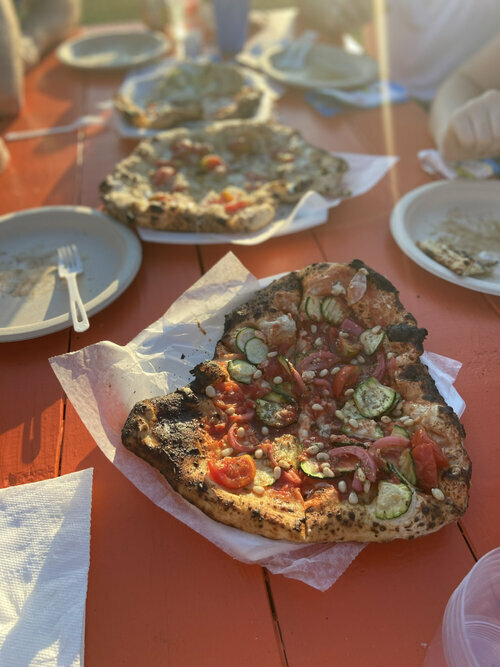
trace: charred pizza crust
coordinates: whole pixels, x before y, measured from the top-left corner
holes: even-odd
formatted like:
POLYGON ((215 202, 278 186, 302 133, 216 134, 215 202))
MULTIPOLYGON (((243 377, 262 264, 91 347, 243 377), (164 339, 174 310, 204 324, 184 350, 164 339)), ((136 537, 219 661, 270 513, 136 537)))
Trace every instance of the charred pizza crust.
POLYGON ((342 174, 348 169, 345 161, 307 143, 296 130, 278 124, 240 121, 225 124, 217 123, 197 129, 180 128, 143 141, 128 157, 121 161, 99 187, 106 212, 123 222, 161 230, 200 233, 232 233, 257 231, 274 220, 278 207, 289 211, 307 191, 314 190, 328 198, 348 194, 342 183, 342 174))
MULTIPOLYGON (((122 432, 123 445, 158 469, 176 491, 215 520, 266 537, 304 543, 353 541, 376 542, 421 537, 457 520, 467 509, 471 467, 464 445, 465 432, 457 416, 444 402, 420 357, 426 333, 400 302, 397 289, 384 277, 357 260, 349 264, 319 263, 280 278, 225 316, 224 332, 216 347, 214 359, 193 369, 194 382, 170 395, 140 402, 132 410, 122 432), (357 327, 370 332, 383 328, 384 335, 375 352, 358 356, 359 384, 375 376, 397 396, 390 409, 370 417, 353 413, 353 388, 336 395, 335 380, 340 368, 356 365, 352 357, 339 359, 339 340, 324 342, 330 329, 346 332, 357 327), (423 478, 411 478, 409 469, 395 468, 392 459, 380 458, 384 442, 395 436, 398 427, 397 446, 409 455, 419 431, 430 437, 445 458, 439 467, 436 487, 425 486, 423 478), (253 457, 258 465, 269 464, 269 474, 277 476, 262 486, 260 478, 237 489, 227 488, 215 479, 208 462, 230 459, 240 456, 253 457), (283 400, 280 409, 296 408, 296 419, 277 424, 260 415, 244 425, 241 442, 255 446, 231 452, 229 431, 241 425, 231 421, 263 399, 262 389, 276 394, 278 403, 290 392, 295 398, 283 400), (255 364, 256 372, 251 380, 231 374, 231 363, 243 361, 237 334, 252 327, 270 351, 266 360, 255 364), (315 301, 334 298, 343 306, 343 322, 335 325, 310 310, 315 301), (276 372, 276 356, 291 359, 301 372, 301 380, 293 378, 284 392, 283 378, 270 379, 276 372), (241 387, 254 393, 244 395, 241 410, 219 402, 224 390, 239 391, 241 387), (406 505, 395 512, 382 494, 405 494, 406 505), (338 460, 349 461, 355 449, 356 465, 337 467, 338 460), (323 368, 312 370, 317 359, 322 359, 323 368), (324 389, 333 382, 333 394, 324 389)), ((357 342, 354 333, 342 341, 357 342)))

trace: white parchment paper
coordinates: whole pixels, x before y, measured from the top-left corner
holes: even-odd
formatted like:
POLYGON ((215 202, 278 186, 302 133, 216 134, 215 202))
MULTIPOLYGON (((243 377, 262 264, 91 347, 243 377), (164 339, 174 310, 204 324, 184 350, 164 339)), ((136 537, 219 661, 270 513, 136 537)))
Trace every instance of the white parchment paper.
MULTIPOLYGON (((245 269, 233 253, 228 253, 174 303, 160 319, 153 323, 124 347, 104 341, 74 352, 51 358, 50 363, 64 390, 81 418, 103 452, 132 483, 155 503, 211 541, 232 557, 246 563, 260 564, 274 573, 297 579, 322 591, 328 589, 366 545, 355 543, 305 546, 249 534, 214 521, 173 491, 163 477, 148 464, 124 448, 121 442, 121 429, 133 405, 139 400, 168 393, 190 382, 192 378, 189 371, 197 364, 212 357, 216 343, 222 332, 224 320, 223 314, 245 300, 260 287, 259 281, 245 269)), ((439 379, 448 393, 460 364, 434 355, 426 360, 430 369, 442 359, 444 363, 444 371, 439 379)))

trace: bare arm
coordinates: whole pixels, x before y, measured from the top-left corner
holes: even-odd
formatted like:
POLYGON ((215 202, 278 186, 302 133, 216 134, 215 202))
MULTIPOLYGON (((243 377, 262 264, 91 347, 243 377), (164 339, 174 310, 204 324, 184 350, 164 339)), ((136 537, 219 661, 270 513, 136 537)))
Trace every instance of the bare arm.
POLYGON ((500 154, 500 68, 498 64, 500 57, 500 35, 480 50, 477 54, 467 61, 442 84, 438 91, 431 107, 430 128, 436 143, 444 158, 450 160, 473 159, 500 154))

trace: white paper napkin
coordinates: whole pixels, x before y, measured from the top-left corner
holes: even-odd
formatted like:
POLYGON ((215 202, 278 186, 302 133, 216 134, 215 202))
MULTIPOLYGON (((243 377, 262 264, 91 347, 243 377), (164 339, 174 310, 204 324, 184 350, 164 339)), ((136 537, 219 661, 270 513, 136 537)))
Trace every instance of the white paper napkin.
MULTIPOLYGON (((250 534, 214 521, 174 492, 162 476, 148 464, 124 448, 121 442, 121 429, 131 408, 138 400, 170 392, 188 383, 192 378, 189 371, 197 364, 212 357, 216 341, 220 338, 224 322, 223 314, 243 301, 260 286, 259 282, 239 261, 233 253, 228 253, 174 303, 164 316, 152 324, 124 347, 105 341, 71 353, 52 358, 50 362, 63 388, 83 421, 103 452, 130 481, 155 503, 208 539, 232 557, 246 563, 259 564, 274 573, 297 579, 323 592, 333 584, 366 545, 357 543, 304 546, 250 534)), ((439 355, 427 362, 431 370, 439 355)))
POLYGON ((83 665, 84 627, 89 557, 92 468, 53 479, 7 488, 0 491, 0 665, 7 667, 79 667, 83 665))

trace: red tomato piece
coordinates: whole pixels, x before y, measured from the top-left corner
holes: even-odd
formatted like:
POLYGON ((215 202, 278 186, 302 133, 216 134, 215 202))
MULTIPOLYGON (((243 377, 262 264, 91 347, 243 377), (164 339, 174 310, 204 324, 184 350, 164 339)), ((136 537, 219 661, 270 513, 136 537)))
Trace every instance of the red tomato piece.
POLYGON ((252 457, 245 453, 244 455, 236 457, 225 457, 219 460, 209 460, 208 465, 211 476, 216 483, 227 488, 234 489, 243 488, 252 482, 255 476, 256 470, 256 464, 252 457))
POLYGON ((219 156, 215 154, 208 154, 203 156, 200 162, 203 169, 207 171, 211 171, 215 169, 220 166, 224 165, 223 159, 219 156))
POLYGON ((439 445, 431 438, 423 427, 419 427, 414 434, 411 441, 412 448, 422 444, 429 444, 432 448, 438 469, 449 467, 449 462, 439 445))
POLYGON ((360 374, 360 369, 358 366, 350 365, 345 365, 335 374, 333 382, 333 393, 335 398, 339 399, 347 388, 353 387, 356 383, 360 374))
POLYGON ((422 443, 412 448, 412 454, 415 466, 415 470, 419 486, 425 491, 429 491, 438 486, 438 470, 432 445, 428 443, 422 443))
POLYGON ((230 202, 225 205, 225 210, 228 214, 232 214, 242 209, 247 207, 250 203, 250 201, 248 200, 241 200, 237 201, 234 201, 230 202))

